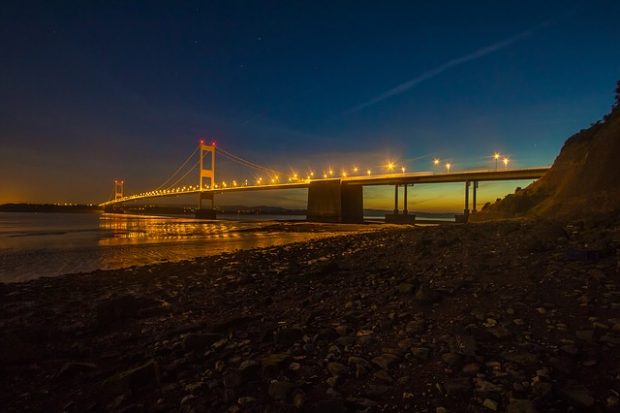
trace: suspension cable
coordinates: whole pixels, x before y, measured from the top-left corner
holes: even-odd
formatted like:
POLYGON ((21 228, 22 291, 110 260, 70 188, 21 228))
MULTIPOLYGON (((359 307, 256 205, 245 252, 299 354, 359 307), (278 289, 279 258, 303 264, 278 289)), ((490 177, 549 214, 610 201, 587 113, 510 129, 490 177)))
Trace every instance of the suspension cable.
MULTIPOLYGON (((189 156, 175 172, 159 186, 154 190, 158 190, 163 187, 175 177, 185 166, 199 149, 198 145, 194 150, 189 156)), ((175 185, 170 185, 173 186, 175 185)))
POLYGON ((273 174, 281 174, 281 172, 274 169, 263 166, 247 160, 231 153, 220 147, 218 147, 219 151, 230 159, 237 162, 242 164, 245 166, 259 170, 261 170, 273 174))
POLYGON ((200 161, 199 161, 195 163, 193 167, 188 170, 185 174, 178 179, 172 184, 168 186, 168 190, 169 189, 175 186, 181 181, 190 173, 196 169, 199 165, 200 161))

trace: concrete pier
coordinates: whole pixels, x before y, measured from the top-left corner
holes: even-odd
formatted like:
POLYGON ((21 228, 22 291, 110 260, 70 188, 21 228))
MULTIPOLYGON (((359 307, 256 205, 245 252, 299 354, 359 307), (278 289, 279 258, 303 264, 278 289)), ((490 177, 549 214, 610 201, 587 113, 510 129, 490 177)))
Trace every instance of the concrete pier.
POLYGON ((363 190, 361 185, 354 185, 344 184, 338 179, 332 180, 311 182, 308 187, 307 220, 314 222, 360 223, 363 223, 363 190))

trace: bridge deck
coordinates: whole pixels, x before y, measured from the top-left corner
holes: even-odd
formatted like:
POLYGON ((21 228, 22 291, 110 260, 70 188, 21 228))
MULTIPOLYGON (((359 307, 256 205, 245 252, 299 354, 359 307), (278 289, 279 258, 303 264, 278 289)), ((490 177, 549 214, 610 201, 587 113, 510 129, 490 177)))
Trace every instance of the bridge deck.
MULTIPOLYGON (((548 171, 550 167, 539 167, 535 168, 508 170, 477 170, 448 173, 419 172, 407 173, 396 173, 379 175, 346 177, 342 178, 314 179, 311 181, 339 181, 346 185, 360 185, 367 186, 405 184, 444 183, 450 183, 472 181, 488 181, 534 179, 538 179, 548 171)), ((201 191, 197 189, 193 189, 128 196, 121 199, 104 202, 99 206, 104 206, 136 200, 204 193, 218 193, 271 190, 282 189, 293 189, 308 188, 310 181, 301 181, 297 182, 250 186, 231 186, 224 188, 210 189, 201 191)))

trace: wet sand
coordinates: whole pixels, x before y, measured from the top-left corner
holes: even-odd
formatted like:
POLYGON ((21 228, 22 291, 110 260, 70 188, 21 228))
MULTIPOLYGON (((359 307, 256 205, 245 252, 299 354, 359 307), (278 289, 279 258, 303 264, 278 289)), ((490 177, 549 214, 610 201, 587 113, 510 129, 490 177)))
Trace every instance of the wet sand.
POLYGON ((41 279, 25 283, 0 284, 0 401, 5 411, 43 410, 62 411, 305 412, 462 411, 613 411, 618 408, 620 373, 620 219, 595 222, 551 223, 518 221, 437 227, 385 229, 381 231, 238 252, 180 262, 41 279))

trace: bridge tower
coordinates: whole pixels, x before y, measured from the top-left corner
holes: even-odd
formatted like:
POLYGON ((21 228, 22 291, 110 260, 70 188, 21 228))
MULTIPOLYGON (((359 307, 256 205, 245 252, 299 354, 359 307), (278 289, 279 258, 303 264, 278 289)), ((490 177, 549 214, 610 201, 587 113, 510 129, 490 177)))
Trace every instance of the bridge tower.
POLYGON ((208 189, 213 189, 216 183, 215 176, 215 157, 216 147, 215 142, 206 145, 203 139, 200 142, 199 183, 200 191, 198 209, 195 214, 197 218, 215 219, 216 218, 213 192, 202 192, 208 189), (211 205, 210 209, 203 209, 202 204, 203 200, 211 200, 211 205))
POLYGON ((124 194, 124 180, 118 180, 118 179, 114 181, 114 200, 118 200, 123 198, 124 194))

